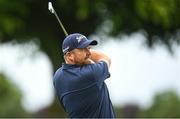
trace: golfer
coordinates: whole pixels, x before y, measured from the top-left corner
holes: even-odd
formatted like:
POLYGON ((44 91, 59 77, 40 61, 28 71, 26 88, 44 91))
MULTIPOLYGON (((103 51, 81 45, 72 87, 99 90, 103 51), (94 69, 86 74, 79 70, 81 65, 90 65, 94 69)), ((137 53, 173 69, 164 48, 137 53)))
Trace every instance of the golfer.
POLYGON ((54 76, 54 85, 59 100, 70 118, 114 118, 114 113, 112 104, 109 95, 108 89, 104 81, 110 77, 109 68, 111 64, 111 60, 108 56, 103 53, 96 50, 90 49, 90 47, 88 46, 97 45, 97 41, 88 39, 83 35, 78 33, 74 33, 67 36, 64 40, 62 45, 62 49, 64 56, 65 63, 62 64, 62 67, 57 70, 54 76))

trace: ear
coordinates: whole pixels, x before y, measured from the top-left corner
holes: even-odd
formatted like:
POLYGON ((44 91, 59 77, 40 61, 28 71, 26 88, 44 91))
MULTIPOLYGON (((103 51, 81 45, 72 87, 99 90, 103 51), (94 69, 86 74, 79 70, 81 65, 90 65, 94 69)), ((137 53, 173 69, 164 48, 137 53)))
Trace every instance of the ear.
POLYGON ((67 55, 67 60, 70 62, 74 62, 74 55, 71 53, 69 52, 65 55, 67 55))

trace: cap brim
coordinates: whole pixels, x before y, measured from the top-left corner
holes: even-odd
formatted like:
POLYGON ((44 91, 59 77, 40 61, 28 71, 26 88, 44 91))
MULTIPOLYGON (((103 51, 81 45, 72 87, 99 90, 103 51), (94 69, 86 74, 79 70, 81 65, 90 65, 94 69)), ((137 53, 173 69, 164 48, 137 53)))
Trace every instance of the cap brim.
POLYGON ((80 45, 78 48, 85 48, 89 46, 90 45, 97 45, 99 43, 95 40, 87 40, 87 41, 80 45))

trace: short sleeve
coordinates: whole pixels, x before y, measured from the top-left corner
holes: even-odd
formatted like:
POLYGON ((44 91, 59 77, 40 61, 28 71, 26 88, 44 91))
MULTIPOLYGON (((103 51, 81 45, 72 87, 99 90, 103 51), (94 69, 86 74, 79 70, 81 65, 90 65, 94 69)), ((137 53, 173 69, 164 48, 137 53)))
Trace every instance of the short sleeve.
POLYGON ((107 63, 104 61, 100 61, 100 62, 92 64, 91 63, 91 67, 93 74, 94 78, 99 82, 102 82, 106 79, 110 77, 110 73, 109 72, 107 63))

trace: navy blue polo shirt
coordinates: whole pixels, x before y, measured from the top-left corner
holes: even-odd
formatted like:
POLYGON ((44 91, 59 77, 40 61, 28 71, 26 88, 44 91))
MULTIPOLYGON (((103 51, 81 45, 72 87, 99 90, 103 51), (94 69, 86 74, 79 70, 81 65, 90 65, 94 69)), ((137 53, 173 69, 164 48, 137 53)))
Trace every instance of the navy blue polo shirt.
POLYGON ((110 72, 109 74, 107 63, 103 61, 101 61, 93 64, 89 64, 81 66, 68 64, 63 64, 62 67, 57 70, 54 76, 54 87, 55 87, 58 98, 63 106, 65 110, 68 114, 70 118, 81 118, 79 117, 88 118, 114 118, 114 113, 111 101, 109 95, 108 89, 104 81, 106 79, 110 77, 110 72))

